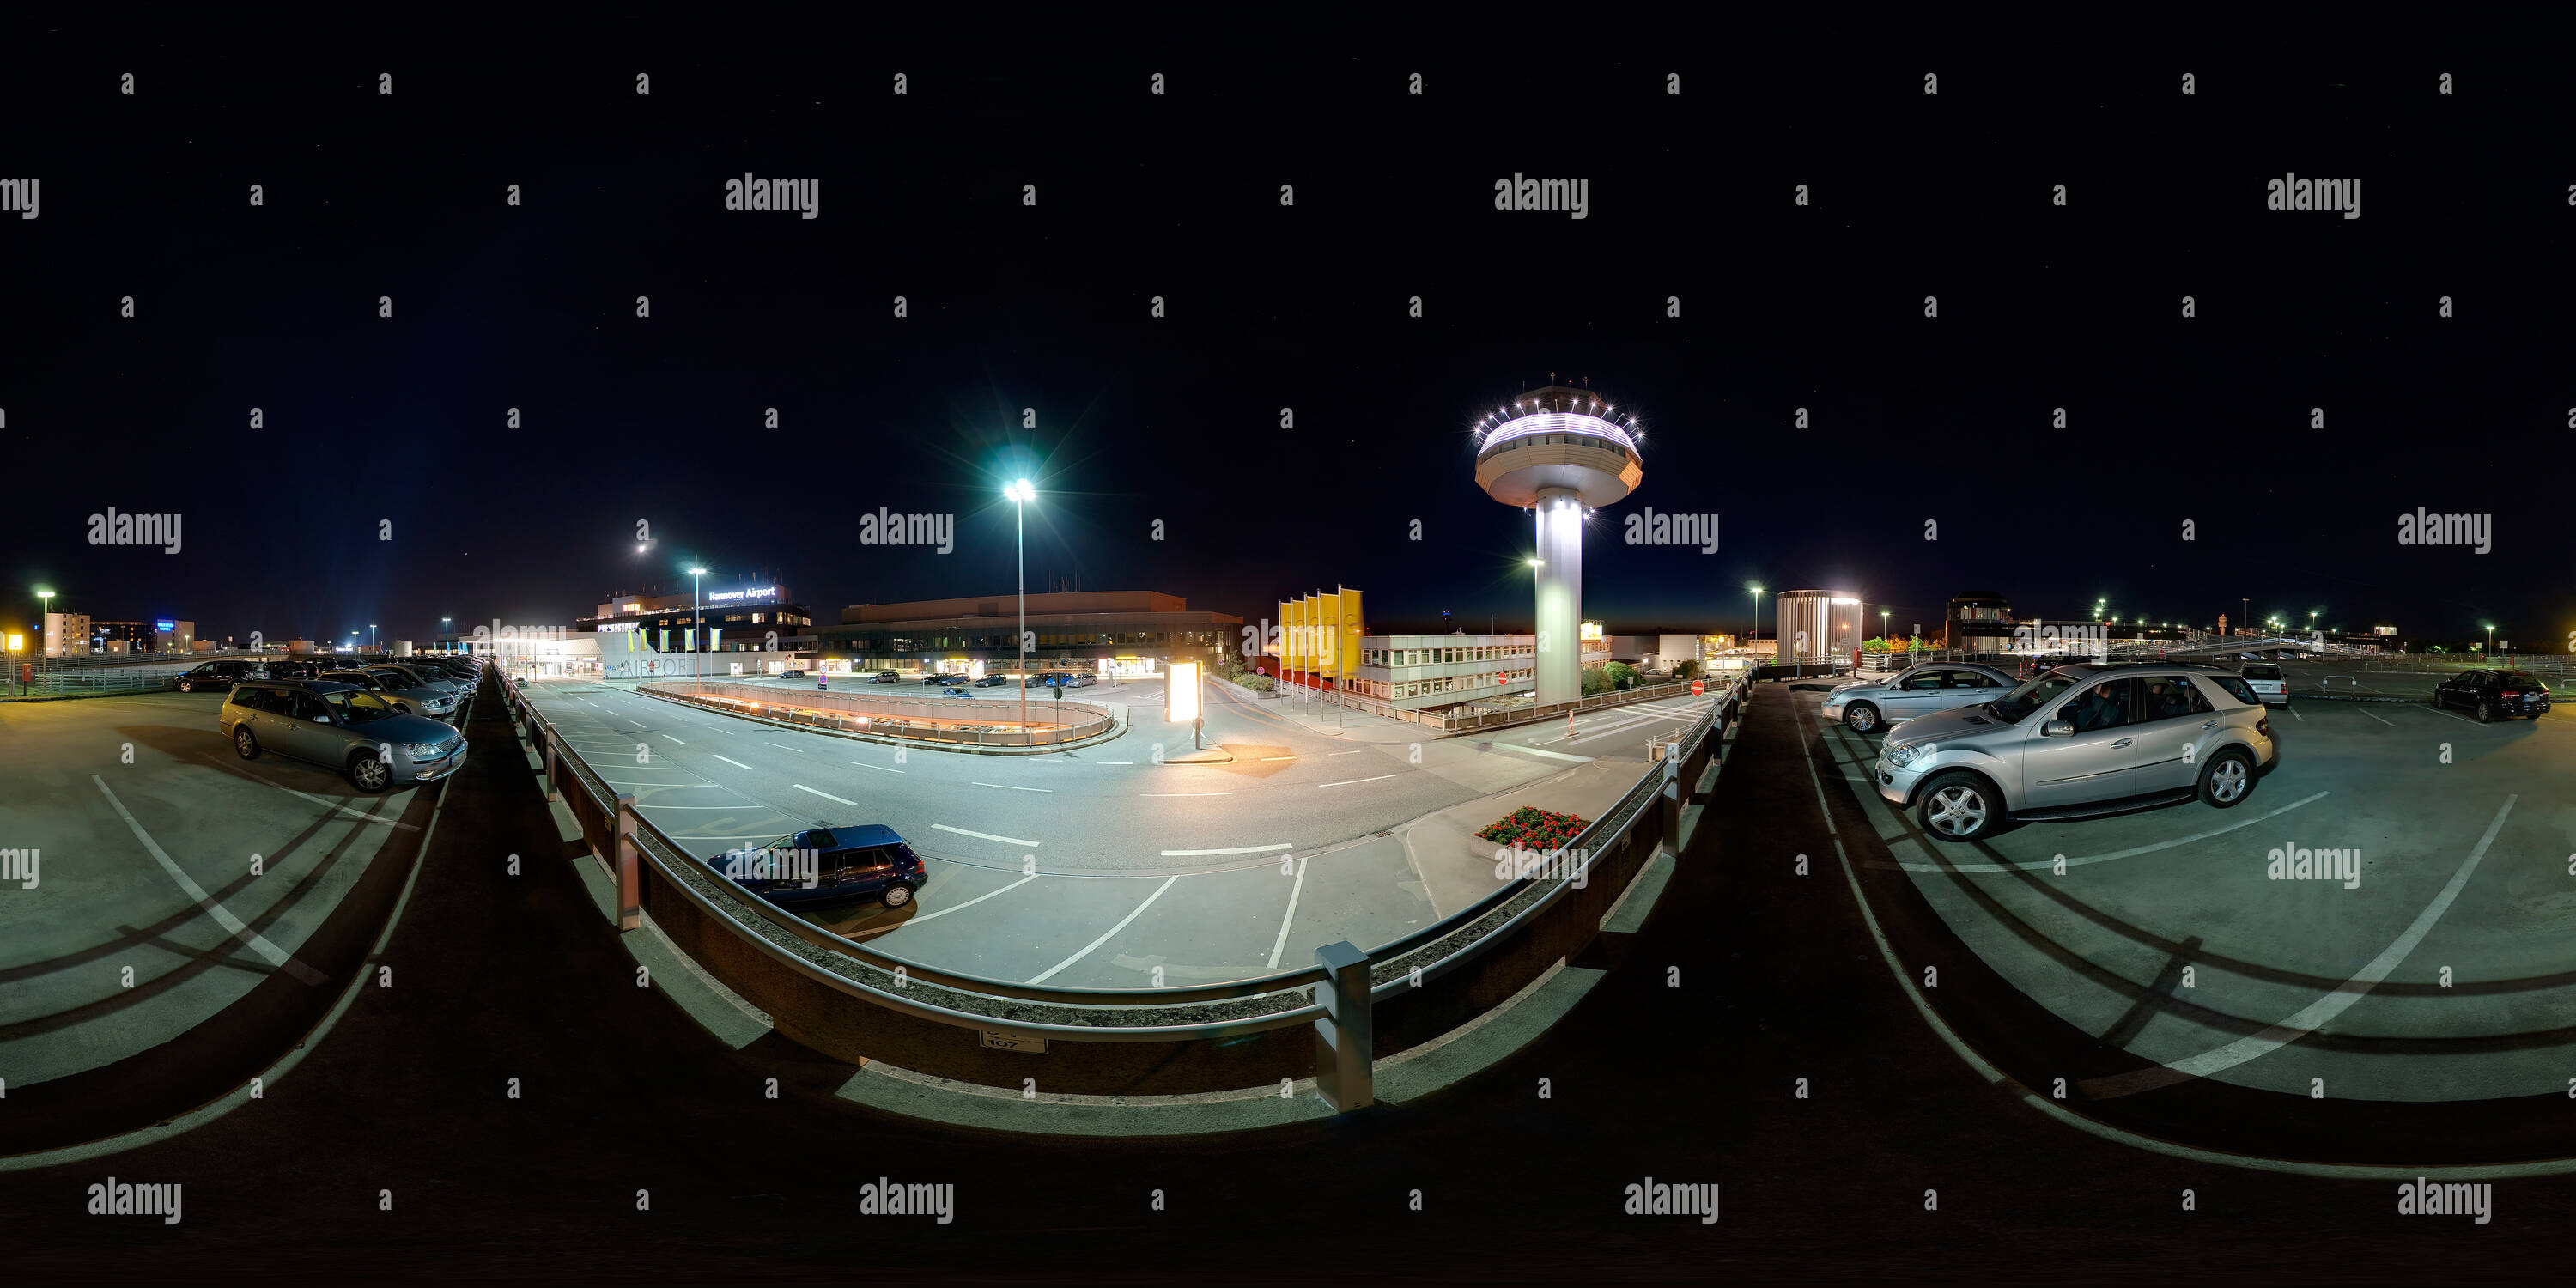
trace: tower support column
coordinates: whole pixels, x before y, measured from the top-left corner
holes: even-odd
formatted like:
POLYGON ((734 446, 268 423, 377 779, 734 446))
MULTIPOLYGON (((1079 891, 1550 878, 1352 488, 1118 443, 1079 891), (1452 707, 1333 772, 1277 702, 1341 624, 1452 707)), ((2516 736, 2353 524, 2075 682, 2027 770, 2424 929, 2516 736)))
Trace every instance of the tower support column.
POLYGON ((1536 702, 1541 706, 1580 698, 1580 647, 1582 535, 1585 507, 1573 488, 1551 487, 1539 491, 1535 504, 1537 553, 1542 562, 1536 569, 1536 702))

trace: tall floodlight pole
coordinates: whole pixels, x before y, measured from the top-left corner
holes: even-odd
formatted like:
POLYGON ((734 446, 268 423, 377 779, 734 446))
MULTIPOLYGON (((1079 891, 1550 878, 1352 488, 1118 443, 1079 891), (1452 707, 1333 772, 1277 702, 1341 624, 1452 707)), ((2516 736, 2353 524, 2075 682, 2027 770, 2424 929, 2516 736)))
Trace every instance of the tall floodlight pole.
POLYGON ((1642 481, 1642 458, 1636 446, 1634 416, 1623 417, 1592 389, 1552 385, 1523 394, 1477 423, 1476 482, 1493 500, 1532 512, 1536 526, 1536 706, 1570 702, 1581 697, 1580 611, 1583 527, 1589 511, 1626 499, 1642 481))
MULTIPOLYGON (((45 626, 49 625, 43 619, 50 617, 50 600, 55 594, 53 590, 40 588, 36 592, 40 600, 39 644, 40 670, 48 678, 50 671, 50 657, 53 650, 47 646, 45 626)), ((40 680, 40 688, 46 682, 40 680)))
POLYGON ((454 642, 450 628, 451 617, 442 616, 442 632, 443 642, 446 646, 443 652, 454 653, 454 642))
POLYGON ((1748 641, 1748 645, 1758 643, 1759 629, 1759 601, 1765 589, 1758 585, 1748 586, 1753 599, 1754 614, 1752 636, 1748 641))
POLYGON ((698 654, 696 635, 703 632, 702 599, 700 595, 700 579, 706 570, 693 564, 688 570, 693 577, 693 619, 688 637, 692 657, 693 693, 703 693, 703 685, 701 664, 698 654))
POLYGON ((1025 504, 1036 496, 1033 486, 1027 479, 1017 479, 1005 488, 1005 496, 1014 501, 1017 524, 1016 547, 1017 552, 1018 654, 1019 721, 1025 736, 1027 729, 1026 701, 1029 678, 1026 663, 1028 642, 1025 607, 1025 504))

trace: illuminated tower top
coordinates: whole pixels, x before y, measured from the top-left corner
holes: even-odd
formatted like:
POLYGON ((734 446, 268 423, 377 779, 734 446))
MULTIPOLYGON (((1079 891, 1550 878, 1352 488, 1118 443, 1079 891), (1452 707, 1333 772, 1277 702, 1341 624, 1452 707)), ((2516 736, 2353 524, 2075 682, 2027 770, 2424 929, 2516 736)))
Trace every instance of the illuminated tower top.
POLYGON ((1535 506, 1543 492, 1571 492, 1586 508, 1598 508, 1626 498, 1642 481, 1642 459, 1634 439, 1635 418, 1594 390, 1554 385, 1520 394, 1479 421, 1476 482, 1496 501, 1524 508, 1535 506))

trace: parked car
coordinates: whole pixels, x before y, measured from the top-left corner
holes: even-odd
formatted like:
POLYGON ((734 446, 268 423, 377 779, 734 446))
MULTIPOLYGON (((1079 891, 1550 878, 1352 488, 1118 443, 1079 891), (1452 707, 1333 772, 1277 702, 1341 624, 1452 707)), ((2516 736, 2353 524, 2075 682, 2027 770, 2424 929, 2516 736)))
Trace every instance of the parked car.
POLYGON ((1871 773, 1883 798, 1917 813, 1922 831, 1942 842, 1970 842, 1988 835, 2005 821, 2081 818, 2197 798, 2216 808, 2231 808, 2244 800, 2279 755, 2261 699, 2240 676, 2198 666, 2151 665, 2057 667, 1983 703, 1922 716, 1891 732, 1871 773))
POLYGON ((897 672, 886 670, 881 670, 872 675, 869 682, 873 684, 887 684, 898 683, 901 678, 897 672))
POLYGON ((455 697, 443 690, 432 690, 416 687, 397 687, 397 681, 365 669, 338 669, 325 672, 316 679, 364 689, 378 694, 398 710, 406 714, 438 716, 452 713, 456 705, 455 697))
POLYGON ((365 669, 390 677, 408 677, 418 686, 445 690, 461 700, 469 689, 464 680, 432 667, 407 663, 386 662, 373 664, 365 669))
POLYGON ((1008 675, 995 673, 986 675, 975 680, 972 685, 979 688, 1004 686, 1012 683, 1012 678, 1008 675))
POLYGON ((203 663, 174 677, 172 684, 177 691, 185 693, 207 690, 227 691, 236 684, 254 677, 255 663, 245 660, 215 660, 203 663))
POLYGON ((905 907, 927 878, 926 866, 900 835, 882 824, 807 829, 774 839, 759 846, 706 858, 709 868, 779 906, 792 907, 873 897, 888 909, 905 907))
POLYGON ((255 680, 236 686, 219 711, 218 727, 245 761, 271 751, 338 771, 359 791, 373 793, 391 786, 430 782, 450 775, 467 760, 467 742, 459 730, 424 717, 403 713, 374 691, 331 681, 255 680))
POLYGON ((780 678, 789 679, 798 679, 807 678, 807 672, 800 668, 786 668, 779 672, 780 678))
POLYGON ((929 687, 961 684, 966 682, 966 676, 931 673, 925 675, 922 680, 923 687, 929 687))
POLYGON ((1918 664, 1886 679, 1845 682, 1827 691, 1822 711, 1823 719, 1840 720, 1856 732, 1865 734, 1932 712, 1982 703, 2016 686, 2019 679, 1995 666, 1963 663, 1918 664))
POLYGON ((2283 672, 2275 662, 2245 662, 2239 673, 2266 706, 2288 706, 2287 682, 2283 672))
POLYGON ((2436 707, 2471 709, 2481 723, 2524 716, 2536 719, 2551 708, 2550 689, 2529 672, 2477 669, 2449 678, 2436 687, 2432 695, 2436 707))

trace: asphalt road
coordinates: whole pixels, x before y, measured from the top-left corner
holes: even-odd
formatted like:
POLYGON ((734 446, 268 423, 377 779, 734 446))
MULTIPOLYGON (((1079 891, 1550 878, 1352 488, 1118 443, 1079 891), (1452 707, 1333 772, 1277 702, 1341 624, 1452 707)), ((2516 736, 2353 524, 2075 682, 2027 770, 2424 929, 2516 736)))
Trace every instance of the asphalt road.
POLYGON ((736 1051, 698 1031, 656 988, 643 988, 565 859, 509 876, 495 856, 551 844, 552 822, 487 698, 469 763, 384 955, 393 986, 359 988, 341 1020, 268 1095, 191 1132, 138 1150, 0 1177, 12 1273, 23 1278, 426 1277, 845 1277, 1158 1282, 1364 1280, 1610 1282, 1771 1278, 2172 1280, 2181 1275, 2460 1283, 2557 1274, 2576 1184, 2553 1176, 2498 1181, 2492 1219, 2398 1216, 2393 1180, 2318 1178, 2184 1158, 2061 1124, 1977 1072, 1926 1023, 1831 861, 1800 876, 1795 856, 1829 860, 1856 814, 1826 810, 1783 689, 1762 685, 1697 833, 1660 905, 1638 934, 1611 937, 1578 964, 1608 972, 1584 1003, 1503 1065, 1429 1102, 1242 1137, 1125 1141, 971 1135, 882 1115, 831 1095, 848 1072, 773 1036, 736 1051), (1721 1220, 1624 1215, 1625 1187, 1648 1179, 1721 1185, 1721 1220), (86 1215, 86 1187, 109 1179, 182 1185, 185 1219, 86 1215), (859 1215, 860 1186, 878 1179, 953 1185, 953 1218, 859 1215))
MULTIPOLYGON (((1428 874, 1404 826, 1443 809, 1522 788, 1538 795, 1574 768, 1599 765, 1623 785, 1646 772, 1645 739, 1695 721, 1707 703, 1658 702, 1585 713, 1572 724, 1505 729, 1488 738, 1428 739, 1419 725, 1307 711, 1303 719, 1214 688, 1204 741, 1233 758, 1224 764, 1172 763, 1191 746, 1190 729, 1162 722, 1159 685, 1079 689, 1082 701, 1126 702, 1135 724, 1117 740, 1060 754, 1005 756, 908 749, 755 723, 598 684, 538 681, 528 691, 572 747, 664 831, 710 857, 817 824, 886 823, 908 839, 931 869, 919 899, 899 912, 859 903, 813 914, 821 923, 911 961, 992 977, 1077 987, 1131 988, 1240 979, 1310 962, 1315 947, 1343 939, 1368 948, 1433 923, 1491 887, 1490 860, 1471 885, 1441 856, 1428 874)), ((995 689, 985 703, 1015 705, 1011 690, 995 689)))

